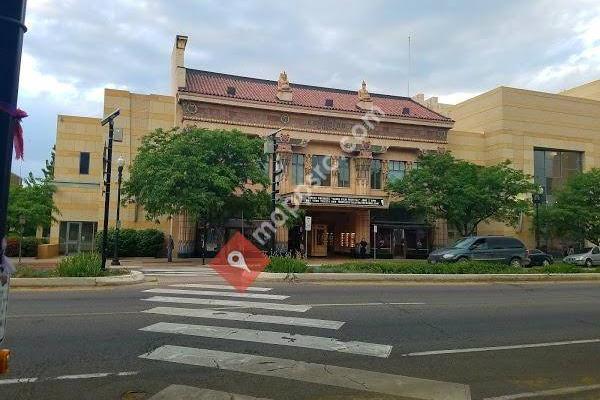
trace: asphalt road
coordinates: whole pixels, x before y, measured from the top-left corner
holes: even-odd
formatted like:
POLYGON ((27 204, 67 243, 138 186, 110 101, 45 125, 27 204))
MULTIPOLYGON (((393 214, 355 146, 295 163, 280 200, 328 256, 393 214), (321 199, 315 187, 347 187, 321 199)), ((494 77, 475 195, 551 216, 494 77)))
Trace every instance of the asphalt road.
POLYGON ((184 272, 174 276, 158 276, 159 282, 114 289, 68 290, 13 290, 10 297, 7 340, 2 346, 12 349, 11 372, 0 377, 0 399, 147 399, 162 391, 156 398, 220 399, 219 394, 204 392, 186 397, 182 394, 206 389, 268 399, 340 399, 459 398, 469 390, 472 399, 600 399, 600 284, 589 283, 531 284, 467 284, 437 285, 409 284, 268 284, 269 291, 257 292, 259 299, 223 296, 232 290, 171 286, 183 283, 224 284, 217 276, 184 272), (308 305, 312 308, 303 312, 284 309, 285 304, 308 305), (253 302, 236 308, 220 303, 225 300, 253 302), (197 301, 217 300, 214 305, 187 303, 197 301), (269 303, 273 309, 248 307, 264 307, 252 303, 269 303), (205 313, 209 307, 218 311, 209 318, 205 313), (241 321, 239 313, 256 314, 241 321), (290 298, 259 298, 282 295, 290 298), (286 321, 276 316, 295 317, 286 321), (155 313, 141 312, 155 308, 155 313), (164 301, 164 297, 181 299, 164 301))

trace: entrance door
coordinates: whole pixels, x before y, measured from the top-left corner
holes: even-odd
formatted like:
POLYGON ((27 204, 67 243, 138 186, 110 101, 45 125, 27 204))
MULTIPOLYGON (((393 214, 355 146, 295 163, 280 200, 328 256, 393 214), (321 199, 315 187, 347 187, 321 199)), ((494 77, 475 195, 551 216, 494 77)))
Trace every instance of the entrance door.
POLYGON ((80 251, 81 243, 81 222, 67 222, 66 243, 66 255, 73 253, 77 253, 80 251))
POLYGON ((312 247, 311 256, 327 256, 327 250, 328 236, 327 225, 321 224, 313 224, 312 237, 312 247))

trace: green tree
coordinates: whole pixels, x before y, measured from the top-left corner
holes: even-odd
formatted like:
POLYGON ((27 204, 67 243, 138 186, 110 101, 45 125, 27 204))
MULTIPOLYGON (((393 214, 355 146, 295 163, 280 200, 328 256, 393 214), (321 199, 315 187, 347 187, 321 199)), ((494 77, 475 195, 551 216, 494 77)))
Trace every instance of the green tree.
POLYGON ((418 167, 408 172, 404 178, 390 182, 387 186, 387 191, 399 197, 399 203, 410 211, 424 215, 429 222, 433 222, 437 219, 444 219, 464 236, 475 234, 479 222, 494 220, 515 226, 522 213, 529 213, 531 208, 530 193, 537 188, 530 177, 521 171, 511 168, 509 161, 491 166, 481 166, 454 158, 449 152, 429 152, 419 156, 418 167))
POLYGON ((556 202, 540 209, 540 225, 544 226, 551 235, 568 238, 577 241, 588 240, 596 245, 600 245, 600 169, 596 168, 586 172, 581 173, 571 176, 562 188, 554 193, 556 202))
POLYGON ((159 129, 145 136, 130 169, 130 177, 122 186, 127 200, 135 201, 144 207, 147 219, 157 219, 161 216, 186 214, 195 218, 204 225, 221 223, 230 216, 239 216, 242 209, 246 218, 263 213, 266 196, 265 189, 269 182, 263 167, 263 143, 261 139, 251 137, 239 131, 214 130, 195 128, 166 130, 159 129))
POLYGON ((31 180, 31 176, 26 181, 26 186, 16 185, 12 185, 9 192, 8 215, 8 225, 9 231, 20 232, 21 227, 19 223, 20 216, 25 216, 25 224, 24 229, 25 235, 34 235, 38 226, 49 227, 55 219, 53 215, 59 212, 53 202, 54 185, 40 180, 31 180))
POLYGON ((9 231, 15 231, 20 232, 21 227, 19 223, 20 215, 25 217, 25 221, 24 231, 25 235, 34 235, 38 226, 49 228, 52 222, 55 221, 54 215, 59 214, 59 210, 55 206, 53 200, 53 195, 56 189, 53 183, 54 179, 55 147, 54 145, 51 152, 50 160, 46 160, 45 166, 42 170, 43 178, 35 178, 31 171, 23 181, 25 186, 19 185, 11 185, 9 192, 9 197, 7 221, 9 231))

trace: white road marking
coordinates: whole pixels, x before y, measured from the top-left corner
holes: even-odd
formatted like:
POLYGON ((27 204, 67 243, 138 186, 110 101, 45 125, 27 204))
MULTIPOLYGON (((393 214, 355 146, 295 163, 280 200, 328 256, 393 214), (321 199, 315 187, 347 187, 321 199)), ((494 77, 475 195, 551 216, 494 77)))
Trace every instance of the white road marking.
POLYGON ((16 384, 21 383, 30 383, 35 382, 39 379, 35 377, 31 378, 26 378, 8 379, 4 379, 0 380, 0 385, 16 384))
POLYGON ((371 306, 394 305, 427 305, 423 302, 371 302, 369 303, 323 303, 311 304, 311 306, 316 307, 324 307, 345 306, 371 306))
POLYGON ((455 400, 462 399, 467 400, 471 399, 469 386, 461 384, 409 377, 356 369, 278 358, 176 346, 164 345, 149 353, 143 354, 140 358, 213 368, 281 378, 364 391, 408 397, 417 399, 440 400, 455 400))
POLYGON ((66 380, 79 379, 100 378, 109 376, 112 373, 92 373, 88 374, 68 375, 59 376, 53 379, 60 380, 66 380))
POLYGON ((131 376, 138 375, 139 373, 139 371, 126 371, 122 372, 119 372, 115 375, 120 376, 131 376))
POLYGON ((483 400, 513 400, 526 398, 539 397, 554 396, 577 393, 594 390, 600 389, 600 384, 595 384, 597 385, 592 385, 569 387, 548 390, 533 392, 528 392, 522 393, 489 398, 483 400))
POLYGON ((194 309, 171 307, 156 307, 142 312, 149 313, 189 317, 203 318, 249 322, 274 324, 285 325, 301 326, 328 329, 338 329, 345 323, 340 321, 326 320, 305 318, 255 314, 223 311, 219 311, 214 309, 194 309))
MULTIPOLYGON (((227 285, 202 284, 175 284, 173 285, 168 285, 171 287, 176 287, 199 288, 212 289, 225 290, 237 290, 233 286, 227 285)), ((245 291, 262 292, 266 292, 272 290, 272 288, 262 287, 248 287, 245 291)))
POLYGON ((175 277, 199 277, 203 276, 205 277, 210 276, 210 274, 192 273, 182 273, 178 274, 166 273, 144 273, 145 276, 161 276, 168 277, 166 276, 175 277))
POLYGON ((168 289, 157 288, 145 290, 143 292, 153 293, 172 294, 186 295, 207 296, 230 297, 275 300, 283 300, 290 297, 286 295, 277 295, 257 293, 243 293, 223 291, 194 290, 174 289, 168 289))
POLYGON ((141 300, 145 301, 160 302, 187 304, 196 304, 214 306, 228 306, 246 308, 264 309, 281 311, 300 312, 305 312, 311 309, 311 306, 305 305, 260 302, 225 300, 214 299, 192 298, 161 296, 154 296, 152 297, 141 300))
POLYGON ((518 345, 498 346, 471 348, 453 349, 416 352, 403 354, 403 356, 422 356, 448 354, 463 353, 478 352, 493 351, 519 349, 547 347, 582 344, 600 343, 600 339, 589 339, 587 340, 578 340, 554 342, 540 343, 526 344, 518 345))
POLYGON ((83 374, 71 375, 65 375, 54 377, 42 378, 34 377, 26 378, 6 379, 0 380, 0 385, 16 384, 23 383, 30 383, 47 381, 56 380, 74 380, 81 379, 102 378, 110 376, 128 376, 137 375, 140 371, 124 371, 120 372, 115 373, 109 372, 83 374))
POLYGON ((140 329, 144 331, 205 337, 212 338, 260 343, 284 346, 298 347, 355 354, 375 357, 386 358, 390 355, 393 346, 355 341, 344 342, 331 338, 296 334, 281 332, 214 326, 160 322, 140 329))
POLYGON ((153 396, 148 400, 169 400, 178 399, 211 400, 270 400, 263 398, 259 398, 225 392, 180 385, 171 385, 153 396))

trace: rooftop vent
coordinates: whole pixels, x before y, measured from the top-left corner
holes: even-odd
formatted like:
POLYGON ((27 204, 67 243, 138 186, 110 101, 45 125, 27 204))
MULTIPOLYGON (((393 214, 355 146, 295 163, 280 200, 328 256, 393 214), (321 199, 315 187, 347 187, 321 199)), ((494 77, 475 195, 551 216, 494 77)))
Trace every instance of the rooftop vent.
POLYGON ((402 111, 402 115, 409 115, 410 113, 410 109, 408 107, 404 107, 402 111))
POLYGON ((228 86, 227 89, 227 95, 230 96, 235 96, 236 94, 236 88, 232 86, 228 86))
POLYGON ((333 107, 333 99, 326 99, 325 102, 325 106, 328 107, 333 107))

